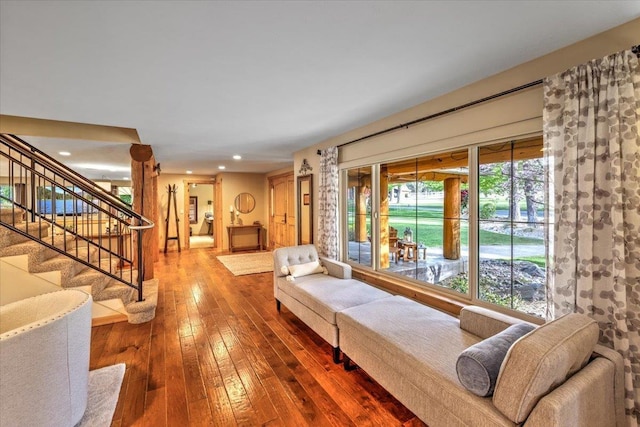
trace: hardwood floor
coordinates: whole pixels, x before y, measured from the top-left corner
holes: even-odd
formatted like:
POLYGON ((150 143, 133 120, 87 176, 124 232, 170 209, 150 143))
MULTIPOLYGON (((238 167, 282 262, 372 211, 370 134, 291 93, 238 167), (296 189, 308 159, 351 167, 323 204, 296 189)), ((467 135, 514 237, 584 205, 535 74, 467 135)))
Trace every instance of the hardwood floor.
POLYGON ((131 325, 124 322, 92 328, 91 370, 124 361, 127 367, 112 426, 183 426, 187 425, 254 426, 261 425, 278 426, 425 426, 415 416, 361 370, 348 372, 332 362, 331 347, 285 308, 278 315, 273 297, 272 273, 234 277, 215 257, 215 253, 208 249, 194 249, 186 252, 164 254, 155 266, 156 276, 160 278, 159 300, 155 320, 141 325, 131 325))

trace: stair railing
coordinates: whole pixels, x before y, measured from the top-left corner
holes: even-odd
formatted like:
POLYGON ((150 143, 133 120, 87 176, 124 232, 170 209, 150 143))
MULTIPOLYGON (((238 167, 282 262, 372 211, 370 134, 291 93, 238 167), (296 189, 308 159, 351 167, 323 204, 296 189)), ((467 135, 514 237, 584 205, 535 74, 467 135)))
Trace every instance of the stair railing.
POLYGON ((155 227, 153 222, 132 210, 131 206, 92 181, 81 175, 14 135, 0 133, 0 206, 12 211, 11 220, 1 219, 0 224, 59 253, 63 254, 118 281, 137 290, 137 301, 143 301, 144 263, 142 245, 143 231, 155 227), (15 219, 25 214, 29 217, 22 229, 19 225, 22 221, 15 219), (134 263, 137 263, 138 275, 134 278, 134 263), (43 228, 49 228, 48 233, 43 233, 43 228), (70 247, 71 240, 76 242, 70 247))

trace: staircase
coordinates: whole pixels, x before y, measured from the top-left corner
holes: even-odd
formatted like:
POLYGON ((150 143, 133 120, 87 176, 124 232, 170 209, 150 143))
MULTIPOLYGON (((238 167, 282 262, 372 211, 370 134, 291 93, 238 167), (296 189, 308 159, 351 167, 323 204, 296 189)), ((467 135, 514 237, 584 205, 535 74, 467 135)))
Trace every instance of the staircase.
POLYGON ((4 273, 0 287, 6 296, 8 287, 13 287, 12 294, 31 296, 45 289, 57 289, 53 285, 84 290, 92 295, 94 302, 94 325, 127 319, 131 323, 143 323, 154 318, 157 301, 157 279, 143 281, 134 265, 144 265, 140 244, 142 231, 153 226, 152 222, 131 211, 128 205, 101 189, 92 182, 53 160, 13 135, 0 135, 0 185, 8 181, 0 195, 0 261, 5 261, 38 277, 45 284, 28 289, 26 283, 16 283, 4 273))

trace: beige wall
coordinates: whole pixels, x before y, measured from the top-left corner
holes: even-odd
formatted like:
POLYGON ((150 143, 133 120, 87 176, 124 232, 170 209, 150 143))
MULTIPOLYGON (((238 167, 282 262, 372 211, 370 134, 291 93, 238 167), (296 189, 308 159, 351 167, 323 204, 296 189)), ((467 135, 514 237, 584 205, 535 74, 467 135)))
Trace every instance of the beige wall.
MULTIPOLYGON (((414 126, 345 146, 340 149, 339 160, 341 168, 360 166, 383 160, 392 160, 445 150, 472 144, 530 136, 542 133, 542 86, 537 86, 504 97, 418 124, 414 126)), ((630 47, 638 42, 637 36, 640 32, 640 18, 628 23, 539 58, 398 113, 329 139, 294 153, 294 169, 297 173, 304 157, 313 168, 314 182, 314 239, 317 240, 317 206, 319 159, 315 151, 322 148, 343 144, 349 141, 489 96, 538 80, 594 58, 598 58, 630 47)))
POLYGON ((222 198, 222 211, 223 236, 221 236, 222 248, 228 249, 227 226, 231 225, 230 206, 234 206, 234 201, 237 195, 244 192, 250 193, 254 196, 256 203, 255 209, 250 213, 240 215, 243 224, 249 225, 256 221, 260 221, 265 228, 268 227, 268 196, 265 183, 267 179, 265 174, 235 173, 218 173, 217 178, 221 184, 222 198))
MULTIPOLYGON (((342 144, 354 139, 451 108, 538 80, 594 58, 602 57, 620 50, 627 49, 639 42, 637 36, 640 32, 640 18, 620 26, 518 66, 469 85, 462 88, 356 129, 318 143, 314 148, 320 148, 342 144)), ((357 145, 367 145, 369 141, 365 141, 357 145)), ((450 114, 455 117, 462 112, 450 114)), ((428 126, 429 122, 417 126, 428 126)))

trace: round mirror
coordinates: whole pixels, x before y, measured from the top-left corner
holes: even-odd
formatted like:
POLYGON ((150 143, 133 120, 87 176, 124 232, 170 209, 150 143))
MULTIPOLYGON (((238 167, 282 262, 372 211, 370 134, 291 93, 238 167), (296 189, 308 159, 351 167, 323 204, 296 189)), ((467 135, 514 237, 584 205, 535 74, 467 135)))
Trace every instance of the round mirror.
POLYGON ((255 206, 255 200, 251 193, 241 193, 237 195, 234 202, 236 210, 241 213, 245 214, 249 213, 254 210, 255 206))

